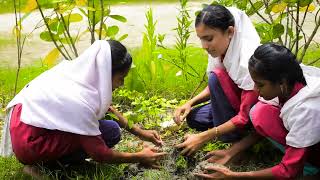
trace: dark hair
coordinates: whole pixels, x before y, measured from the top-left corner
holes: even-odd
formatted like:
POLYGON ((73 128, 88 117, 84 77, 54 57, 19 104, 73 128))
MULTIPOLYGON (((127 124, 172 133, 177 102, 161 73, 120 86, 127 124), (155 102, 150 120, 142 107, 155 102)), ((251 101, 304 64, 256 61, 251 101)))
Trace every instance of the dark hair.
POLYGON ((279 45, 272 43, 269 43, 262 45, 257 48, 254 53, 251 57, 249 61, 249 68, 253 69, 256 73, 264 79, 270 81, 274 83, 281 82, 282 79, 286 79, 289 85, 292 86, 297 82, 299 82, 306 85, 306 81, 303 74, 302 70, 295 56, 289 49, 284 46, 279 45))
POLYGON ((111 49, 112 65, 112 75, 119 72, 124 72, 128 70, 131 66, 132 62, 132 58, 131 56, 127 51, 126 47, 119 42, 114 40, 107 40, 109 44, 111 49))
POLYGON ((208 5, 200 11, 200 12, 196 17, 195 23, 195 27, 199 26, 202 23, 207 26, 211 28, 217 28, 223 31, 223 32, 227 30, 229 26, 234 26, 235 24, 234 18, 230 11, 225 7, 220 5, 208 5))

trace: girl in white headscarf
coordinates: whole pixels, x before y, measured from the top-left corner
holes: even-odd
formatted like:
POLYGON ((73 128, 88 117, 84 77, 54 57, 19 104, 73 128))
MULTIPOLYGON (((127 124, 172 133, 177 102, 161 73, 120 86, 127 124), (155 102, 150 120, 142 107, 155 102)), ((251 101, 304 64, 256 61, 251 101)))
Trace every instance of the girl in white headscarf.
POLYGON ((255 29, 248 16, 242 11, 234 7, 226 8, 220 5, 211 5, 206 7, 197 15, 195 23, 196 32, 201 41, 203 48, 209 53, 209 73, 209 84, 201 93, 190 100, 182 106, 176 109, 175 114, 175 120, 178 125, 185 117, 189 126, 203 132, 186 136, 185 141, 176 147, 183 148, 182 154, 190 155, 200 148, 204 144, 209 141, 218 137, 225 142, 233 142, 239 140, 241 137, 237 128, 242 129, 249 121, 249 110, 258 101, 258 96, 257 92, 253 91, 254 85, 247 68, 248 60, 260 43, 260 39, 255 29), (203 106, 193 108, 191 107, 211 99, 210 103, 203 106))
MULTIPOLYGON (((119 125, 122 127, 127 127, 127 120, 117 111, 111 107, 112 97, 112 91, 123 84, 124 79, 131 67, 132 59, 126 49, 120 42, 111 40, 106 42, 101 40, 94 43, 82 54, 77 58, 71 61, 63 61, 51 69, 43 73, 28 84, 20 91, 8 105, 9 114, 6 128, 10 128, 10 134, 4 135, 3 138, 1 151, 2 155, 10 155, 13 149, 14 154, 19 161, 26 165, 34 165, 39 163, 50 164, 57 161, 63 164, 70 164, 80 162, 89 157, 98 162, 114 163, 117 162, 139 162, 151 165, 155 163, 158 158, 164 155, 163 153, 155 153, 151 148, 146 148, 137 153, 114 152, 111 148, 120 141, 120 134, 119 125), (119 117, 119 122, 102 120, 108 110, 114 113, 119 117)), ((126 128, 131 132, 143 139, 151 141, 159 146, 162 142, 157 132, 153 131, 143 130, 136 126, 131 129, 126 128)))
POLYGON ((256 89, 265 100, 270 100, 276 98, 280 99, 278 107, 260 100, 252 109, 250 113, 251 120, 256 132, 237 143, 229 149, 224 151, 228 160, 229 159, 258 141, 261 137, 265 137, 284 153, 283 157, 280 163, 272 167, 260 170, 248 172, 234 172, 226 168, 220 168, 210 167, 208 169, 218 171, 211 174, 200 174, 199 176, 212 179, 224 178, 229 179, 235 179, 239 178, 246 179, 295 179, 300 175, 309 175, 318 176, 311 179, 319 179, 320 175, 320 111, 319 107, 320 103, 320 69, 308 66, 300 65, 290 50, 283 46, 271 43, 259 46, 249 61, 249 69, 252 79, 254 80, 256 89))

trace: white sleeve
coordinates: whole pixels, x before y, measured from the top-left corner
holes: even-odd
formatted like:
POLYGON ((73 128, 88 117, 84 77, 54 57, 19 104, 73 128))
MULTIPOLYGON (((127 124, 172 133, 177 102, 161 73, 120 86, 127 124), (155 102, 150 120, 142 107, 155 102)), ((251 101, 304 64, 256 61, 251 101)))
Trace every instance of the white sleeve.
POLYGON ((289 116, 290 120, 288 124, 289 128, 289 132, 286 137, 286 144, 293 147, 299 148, 308 147, 320 142, 320 119, 319 98, 311 98, 306 101, 300 105, 295 108, 295 110, 293 110, 289 116))
POLYGON ((11 144, 10 127, 10 123, 11 115, 13 108, 10 108, 7 113, 4 122, 5 120, 3 127, 1 139, 0 148, 0 156, 7 157, 13 155, 12 144, 11 144))

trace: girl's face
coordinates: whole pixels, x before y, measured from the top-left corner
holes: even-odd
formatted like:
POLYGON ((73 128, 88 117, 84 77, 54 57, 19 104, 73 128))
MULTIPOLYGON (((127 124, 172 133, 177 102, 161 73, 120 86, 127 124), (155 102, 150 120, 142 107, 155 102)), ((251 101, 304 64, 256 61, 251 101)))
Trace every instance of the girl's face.
POLYGON ((266 100, 270 100, 276 97, 280 97, 281 99, 282 94, 281 90, 280 85, 279 83, 274 83, 268 80, 263 79, 260 75, 256 73, 253 69, 249 67, 249 70, 251 77, 253 80, 255 84, 255 89, 259 94, 262 97, 266 100))
POLYGON ((118 72, 114 74, 113 73, 112 80, 112 91, 113 91, 119 87, 123 86, 124 82, 124 79, 127 75, 129 71, 128 69, 127 71, 123 72, 118 72))
POLYGON ((221 30, 217 28, 211 28, 201 23, 196 27, 196 31, 197 35, 200 39, 202 44, 202 47, 213 57, 220 57, 224 55, 225 55, 232 37, 234 33, 234 28, 233 26, 229 26, 229 28, 224 32, 221 30))

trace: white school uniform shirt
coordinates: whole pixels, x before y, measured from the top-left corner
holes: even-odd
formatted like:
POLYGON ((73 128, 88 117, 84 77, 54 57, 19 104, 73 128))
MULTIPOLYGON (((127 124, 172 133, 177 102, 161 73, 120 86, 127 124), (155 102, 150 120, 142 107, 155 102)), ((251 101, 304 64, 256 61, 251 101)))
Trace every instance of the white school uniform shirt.
POLYGON ((280 117, 282 118, 285 128, 289 131, 286 137, 286 144, 298 148, 302 148, 311 146, 320 142, 320 69, 314 67, 301 65, 305 78, 308 84, 303 88, 294 96, 287 101, 282 107, 280 117))

